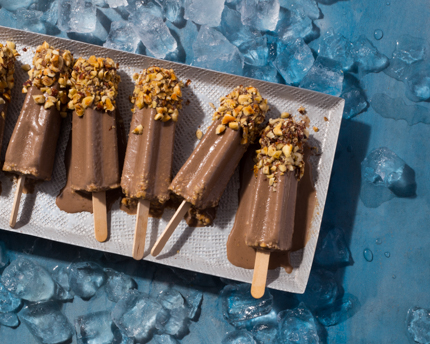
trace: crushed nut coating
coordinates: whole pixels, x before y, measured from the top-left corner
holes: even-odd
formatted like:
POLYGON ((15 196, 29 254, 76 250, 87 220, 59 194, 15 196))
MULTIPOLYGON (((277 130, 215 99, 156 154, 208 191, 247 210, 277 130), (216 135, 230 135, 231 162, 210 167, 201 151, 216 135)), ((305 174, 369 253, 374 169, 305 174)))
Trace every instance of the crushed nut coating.
POLYGON ((220 105, 213 116, 213 121, 222 118, 222 121, 221 121, 223 128, 218 127, 216 131, 217 134, 222 134, 225 130, 227 125, 231 130, 238 130, 242 127, 242 137, 241 144, 246 144, 254 142, 258 135, 260 124, 265 120, 265 115, 269 109, 267 103, 267 99, 262 98, 258 90, 254 87, 245 87, 241 85, 237 87, 228 95, 220 99, 220 105))
POLYGON ((14 78, 15 64, 16 56, 20 56, 15 49, 15 43, 7 41, 6 45, 0 44, 0 104, 5 104, 6 101, 10 103, 11 97, 11 90, 14 85, 14 78))
POLYGON ((92 55, 89 59, 79 58, 75 62, 71 76, 71 88, 68 94, 69 99, 68 108, 74 110, 78 116, 82 116, 86 108, 91 107, 100 111, 114 111, 116 106, 116 97, 118 93, 118 85, 120 81, 120 77, 117 72, 118 66, 111 58, 98 58, 92 55))
POLYGON ((145 69, 139 74, 137 73, 132 76, 135 81, 135 87, 131 101, 135 106, 132 110, 133 113, 136 108, 141 109, 145 107, 148 108, 155 108, 157 113, 154 118, 156 120, 160 120, 164 122, 171 120, 175 122, 178 120, 178 110, 182 108, 182 90, 183 84, 176 76, 172 69, 168 70, 160 67, 153 66, 145 69))

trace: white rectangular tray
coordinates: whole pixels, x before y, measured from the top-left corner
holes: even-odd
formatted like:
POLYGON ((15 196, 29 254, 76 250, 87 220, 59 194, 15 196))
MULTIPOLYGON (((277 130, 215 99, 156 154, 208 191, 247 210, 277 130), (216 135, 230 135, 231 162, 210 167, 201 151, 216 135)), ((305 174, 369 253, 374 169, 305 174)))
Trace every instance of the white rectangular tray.
MULTIPOLYGON (((182 81, 191 80, 191 86, 184 88, 184 99, 191 102, 181 110, 175 140, 173 175, 177 172, 188 157, 197 143, 195 132, 200 125, 203 132, 211 123, 213 110, 208 103, 219 104, 219 98, 238 85, 253 85, 259 89, 263 97, 267 98, 271 109, 268 117, 278 117, 282 111, 295 112, 301 106, 306 107, 312 125, 321 129, 316 133, 311 129, 311 145, 318 146, 323 154, 311 157, 314 181, 318 201, 314 213, 309 240, 304 249, 292 254, 293 273, 288 274, 284 271, 269 271, 268 281, 271 288, 298 293, 304 293, 310 272, 319 233, 343 110, 344 100, 331 96, 302 89, 212 71, 78 42, 29 32, 0 27, 0 42, 15 41, 19 54, 15 75, 16 83, 12 93, 12 103, 8 110, 1 157, 3 161, 5 151, 25 97, 21 92, 21 86, 27 79, 27 74, 19 67, 23 64, 31 64, 36 47, 46 40, 55 47, 70 50, 76 58, 80 56, 87 58, 92 55, 103 57, 108 56, 119 63, 121 79, 118 102, 127 133, 132 114, 128 98, 134 88, 132 74, 152 65, 173 69, 182 81), (326 123, 324 117, 330 119, 326 123)), ((71 215, 62 211, 55 204, 56 197, 66 181, 64 154, 70 130, 69 121, 65 121, 57 148, 56 160, 52 180, 38 185, 34 194, 23 195, 16 229, 11 229, 8 224, 15 188, 11 178, 0 172, 2 191, 0 198, 0 228, 93 249, 131 256, 135 218, 119 210, 119 200, 112 208, 110 215, 110 239, 102 244, 94 239, 92 214, 85 212, 71 215)), ((229 233, 233 225, 238 203, 239 180, 237 170, 221 199, 214 226, 204 228, 190 228, 182 221, 160 256, 154 259, 148 252, 172 215, 174 210, 167 209, 161 219, 150 219, 147 234, 145 260, 236 280, 247 282, 252 281, 252 271, 233 266, 227 259, 226 244, 229 233)))

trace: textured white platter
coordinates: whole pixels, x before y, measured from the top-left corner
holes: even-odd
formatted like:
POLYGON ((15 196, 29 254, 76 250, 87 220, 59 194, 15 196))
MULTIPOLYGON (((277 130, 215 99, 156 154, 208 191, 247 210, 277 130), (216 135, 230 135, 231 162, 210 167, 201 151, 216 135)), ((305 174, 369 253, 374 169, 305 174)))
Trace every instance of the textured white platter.
MULTIPOLYGON (((30 64, 36 47, 45 41, 57 48, 69 49, 77 57, 108 56, 120 64, 121 83, 117 102, 128 134, 131 113, 128 98, 133 90, 132 74, 152 65, 174 69, 178 77, 185 82, 188 78, 192 81, 190 86, 183 89, 184 100, 191 101, 182 110, 176 132, 173 173, 177 172, 197 144, 195 133, 199 126, 204 131, 211 123, 213 110, 209 105, 210 101, 218 107, 218 100, 237 85, 252 85, 258 88, 263 97, 267 98, 271 109, 268 117, 278 117, 284 110, 295 114, 300 106, 305 106, 312 125, 321 129, 316 133, 311 129, 310 145, 319 147, 320 155, 311 157, 314 183, 317 193, 317 205, 315 209, 308 241, 305 248, 292 254, 291 261, 294 268, 292 273, 288 274, 282 269, 269 271, 268 287, 303 294, 307 284, 319 233, 344 105, 344 100, 336 97, 301 89, 212 71, 64 39, 7 28, 0 26, 0 42, 15 41, 19 54, 15 75, 16 83, 12 95, 12 103, 8 110, 1 159, 4 160, 4 154, 24 99, 21 89, 22 83, 27 80, 27 74, 19 67, 23 64, 30 64)), ((2 191, 0 198, 0 228, 93 249, 131 256, 135 218, 119 210, 119 200, 108 215, 110 222, 110 239, 102 244, 94 239, 92 214, 85 212, 74 214, 65 213, 56 206, 55 200, 66 181, 64 154, 70 130, 70 118, 64 121, 61 135, 57 148, 56 160, 52 180, 38 185, 33 194, 23 195, 16 229, 11 229, 8 224, 15 188, 14 182, 0 171, 2 191)), ((245 282, 252 281, 252 271, 233 266, 227 259, 226 244, 228 236, 233 225, 238 203, 239 180, 237 170, 221 199, 214 225, 206 228, 189 228, 183 220, 158 258, 150 256, 149 251, 173 214, 173 210, 167 209, 161 219, 149 219, 145 253, 145 260, 245 282)))

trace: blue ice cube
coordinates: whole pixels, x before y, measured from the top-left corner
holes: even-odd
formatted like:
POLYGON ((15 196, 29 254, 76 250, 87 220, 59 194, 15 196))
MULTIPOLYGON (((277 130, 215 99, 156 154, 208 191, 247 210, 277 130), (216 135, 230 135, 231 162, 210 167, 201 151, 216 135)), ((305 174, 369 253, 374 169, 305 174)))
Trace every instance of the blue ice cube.
POLYGON ((93 262, 79 262, 71 264, 69 271, 69 280, 70 288, 75 294, 83 299, 88 299, 95 295, 97 291, 105 282, 107 277, 105 273, 101 267, 97 264, 93 262))
POLYGON ((159 302, 136 290, 129 290, 124 296, 116 305, 111 314, 113 321, 123 333, 130 338, 135 338, 136 341, 144 341, 149 339, 155 331, 162 329, 168 320, 170 315, 168 310, 163 307, 159 302))
MULTIPOLYGON (((4 242, 2 241, 0 241, 0 271, 4 268, 9 264, 9 257, 7 252, 7 248, 4 242)), ((1 9, 0 12, 1 14, 1 9)))
POLYGON ((106 1, 110 8, 114 8, 123 6, 127 6, 128 4, 127 0, 106 0, 106 1))
POLYGON ((409 68, 406 75, 404 80, 406 87, 406 96, 411 100, 415 102, 426 101, 430 99, 430 65, 428 61, 423 61, 412 64, 409 68))
POLYGON ((181 23, 183 20, 183 12, 184 0, 155 0, 159 3, 163 10, 168 21, 172 22, 173 23, 181 23))
POLYGON ((4 8, 1 8, 0 11, 0 19, 1 25, 12 28, 17 28, 18 26, 17 20, 15 14, 9 11, 4 8))
POLYGON ((358 70, 362 75, 368 73, 376 73, 381 71, 387 67, 389 63, 388 58, 377 50, 377 48, 362 34, 354 44, 353 53, 354 59, 358 66, 358 70))
POLYGON ((17 19, 18 27, 19 29, 44 34, 46 33, 46 28, 44 24, 41 20, 43 13, 44 12, 31 10, 22 9, 18 9, 15 14, 17 19))
POLYGON ((320 16, 320 11, 317 2, 314 0, 280 0, 280 6, 290 10, 293 9, 299 9, 305 13, 305 15, 311 19, 318 19, 320 16))
POLYGON ((140 40, 133 29, 133 25, 128 22, 122 20, 120 21, 116 21, 111 23, 110 31, 106 41, 103 45, 104 47, 121 50, 129 52, 136 52, 140 40))
POLYGON ((49 299, 54 296, 55 288, 55 284, 48 272, 36 263, 25 258, 19 257, 10 264, 4 271, 1 278, 1 282, 7 289, 18 297, 25 300, 32 301, 44 301, 49 299))
MULTIPOLYGON (((10 11, 14 11, 13 12, 21 8, 25 9, 29 7, 35 0, 22 0, 18 1, 14 0, 0 0, 0 6, 6 10, 10 11)), ((3 22, 2 25, 4 25, 3 22)))
POLYGON ((77 0, 72 3, 69 23, 70 27, 70 31, 81 33, 90 33, 94 31, 96 27, 97 18, 96 17, 96 6, 94 6, 90 0, 77 0))
POLYGON ((40 19, 41 19, 42 22, 48 23, 52 25, 56 25, 58 20, 58 0, 56 0, 51 3, 50 3, 49 7, 43 14, 40 19))
POLYGON ((389 65, 383 72, 390 77, 395 79, 399 81, 404 81, 404 80, 407 76, 411 67, 410 65, 409 65, 405 62, 399 59, 393 58, 389 60, 389 65))
POLYGON ((85 42, 92 44, 101 45, 105 42, 108 36, 108 33, 104 27, 98 19, 96 22, 95 30, 91 32, 87 33, 69 32, 67 37, 77 40, 85 42))
POLYGON ((157 17, 147 13, 145 16, 141 16, 136 13, 131 13, 129 20, 133 25, 136 33, 145 46, 151 53, 154 56, 158 58, 164 58, 167 54, 176 50, 177 46, 176 40, 174 39, 162 18, 157 17))
POLYGON ((279 15, 279 20, 275 30, 280 40, 285 41, 296 38, 302 38, 304 39, 310 35, 313 31, 313 27, 311 19, 305 15, 305 13, 300 9, 293 8, 289 10, 281 8, 279 15))
POLYGON ((407 327, 409 334, 415 342, 420 343, 430 343, 430 310, 417 307, 413 307, 408 310, 406 322, 407 322, 407 327))
POLYGON ((343 71, 349 71, 352 67, 354 63, 353 50, 353 45, 350 41, 340 34, 336 34, 332 28, 326 32, 321 41, 319 45, 318 52, 318 56, 326 57, 339 62, 342 66, 343 71))
POLYGON ((306 343, 307 344, 317 344, 321 343, 320 339, 318 335, 317 326, 314 317, 304 303, 300 303, 296 308, 283 311, 278 314, 279 328, 279 343, 286 344, 306 343))
POLYGON ((345 238, 344 233, 341 229, 335 227, 329 231, 327 235, 319 242, 315 255, 315 261, 320 265, 328 267, 337 267, 344 266, 350 264, 351 257, 350 256, 350 252, 345 238))
POLYGON ((202 0, 185 0, 184 3, 185 14, 184 15, 185 19, 190 20, 197 24, 203 25, 209 27, 216 27, 220 25, 221 21, 221 16, 223 11, 225 0, 214 0, 210 1, 202 0))
POLYGON ((269 65, 262 67, 256 67, 248 65, 245 65, 243 72, 244 76, 252 78, 271 82, 278 83, 282 80, 278 77, 278 72, 276 69, 269 65))
POLYGON ((222 291, 220 295, 222 300, 223 314, 226 320, 235 326, 244 321, 256 318, 269 313, 272 309, 273 301, 273 297, 267 288, 262 298, 258 299, 253 298, 250 292, 250 284, 240 284, 238 285, 227 285, 222 291))
POLYGON ((179 341, 178 341, 173 337, 169 335, 164 334, 162 335, 154 335, 153 340, 155 344, 179 344, 179 341))
POLYGON ((247 331, 243 330, 238 330, 228 333, 222 341, 221 344, 257 344, 257 341, 256 341, 251 333, 247 331))
POLYGON ((179 28, 170 22, 166 22, 167 25, 176 39, 179 40, 178 48, 183 48, 185 55, 185 63, 189 64, 193 61, 194 57, 193 44, 196 40, 198 33, 198 29, 196 25, 191 21, 187 21, 185 27, 179 28))
POLYGON ((302 80, 311 68, 314 62, 314 58, 311 50, 301 38, 298 38, 293 40, 287 41, 284 47, 278 54, 273 64, 282 76, 287 84, 298 85, 302 80))
POLYGON ((7 313, 12 312, 19 308, 21 304, 21 299, 18 298, 6 289, 2 283, 0 283, 0 313, 7 313))
POLYGON ((124 7, 121 7, 117 8, 120 10, 123 8, 130 14, 133 14, 138 17, 141 16, 141 17, 147 15, 147 14, 164 19, 164 15, 163 10, 158 3, 152 1, 132 0, 128 0, 128 6, 124 7))
POLYGON ((402 61, 410 65, 410 64, 427 59, 429 54, 429 46, 427 42, 423 39, 418 38, 407 35, 401 35, 396 41, 396 47, 393 53, 393 59, 397 59, 402 61))
POLYGON ((256 326, 252 332, 251 332, 256 340, 257 340, 259 344, 270 344, 277 343, 278 333, 278 328, 277 324, 262 324, 257 327, 256 326))
POLYGON ((345 103, 343 115, 343 118, 350 119, 367 109, 368 105, 367 98, 365 93, 363 89, 361 88, 359 80, 350 74, 346 73, 344 79, 341 97, 345 99, 345 103))
POLYGON ((128 290, 137 288, 137 284, 134 279, 130 277, 123 273, 118 272, 114 270, 107 268, 104 270, 108 277, 106 282, 105 289, 109 300, 113 302, 118 302, 119 300, 128 290))
POLYGON ((315 62, 301 82, 299 87, 336 96, 339 96, 341 93, 343 84, 344 74, 342 70, 341 64, 337 62, 327 58, 321 57, 317 57, 315 62))
POLYGON ((160 293, 157 300, 162 306, 170 311, 170 317, 167 322, 164 326, 164 330, 166 334, 172 335, 180 338, 184 336, 188 332, 190 311, 183 297, 179 292, 174 289, 169 289, 160 293))
POLYGON ((11 327, 13 328, 18 326, 19 324, 19 320, 16 314, 14 313, 0 313, 0 324, 5 325, 3 326, 11 327))
POLYGON ((64 315, 60 310, 59 304, 52 302, 30 304, 24 307, 19 313, 19 317, 22 322, 24 322, 34 337, 35 337, 43 344, 53 344, 62 343, 72 338, 73 334, 73 328, 64 315))
POLYGON ((241 7, 242 23, 249 26, 261 31, 274 31, 276 27, 279 17, 280 9, 279 0, 243 0, 240 7, 241 7))
POLYGON ((354 295, 346 294, 342 299, 338 299, 331 305, 317 309, 315 313, 316 319, 323 325, 327 327, 336 325, 346 320, 351 317, 357 312, 360 307, 360 304, 358 300, 354 295))
POLYGON ((108 8, 98 8, 98 9, 106 18, 105 20, 101 20, 104 26, 110 25, 111 22, 120 21, 128 19, 129 15, 127 11, 125 17, 122 12, 118 11, 118 9, 108 8))
POLYGON ((77 337, 78 341, 78 344, 110 344, 114 339, 114 335, 112 331, 112 320, 109 311, 101 311, 77 317, 74 322, 77 337))
POLYGON ((199 32, 196 40, 193 45, 194 59, 191 65, 195 66, 220 71, 240 75, 243 73, 243 59, 237 47, 232 44, 218 31, 212 28, 202 26, 199 32))
POLYGON ((61 266, 57 266, 53 269, 52 276, 52 277, 57 284, 62 287, 67 296, 65 295, 66 299, 73 299, 73 292, 71 292, 69 281, 69 268, 67 267, 61 266))
POLYGON ((70 27, 70 19, 72 8, 72 0, 58 0, 58 16, 57 25, 60 30, 67 32, 72 31, 70 27))

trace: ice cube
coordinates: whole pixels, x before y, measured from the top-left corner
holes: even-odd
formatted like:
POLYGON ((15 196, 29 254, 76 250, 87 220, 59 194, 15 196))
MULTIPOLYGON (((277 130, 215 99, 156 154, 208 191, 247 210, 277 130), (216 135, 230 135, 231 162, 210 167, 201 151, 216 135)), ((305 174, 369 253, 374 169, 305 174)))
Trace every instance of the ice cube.
POLYGON ((342 299, 338 299, 331 305, 317 309, 315 313, 316 319, 323 325, 327 327, 336 325, 346 320, 351 317, 357 312, 360 307, 360 304, 358 300, 354 295, 346 294, 342 299))
POLYGON ((308 344, 317 344, 321 343, 320 339, 318 335, 317 326, 314 317, 304 303, 300 303, 296 308, 283 311, 278 314, 279 328, 279 337, 280 343, 285 344, 305 343, 308 344))
POLYGON ((92 44, 101 45, 105 42, 108 36, 108 33, 99 20, 97 20, 96 23, 95 29, 93 32, 87 33, 69 32, 67 37, 77 40, 85 42, 92 44))
POLYGON ((210 1, 202 0, 185 0, 184 3, 185 14, 184 15, 185 19, 190 20, 197 24, 203 25, 209 27, 216 27, 220 25, 221 21, 221 17, 224 7, 225 0, 214 0, 210 1))
MULTIPOLYGON (((17 10, 21 8, 25 9, 29 7, 35 0, 22 0, 18 1, 14 0, 0 0, 0 6, 6 10, 15 12, 17 10)), ((2 25, 4 25, 3 22, 2 25)))
POLYGON ((257 341, 256 341, 251 333, 247 331, 243 330, 238 330, 228 333, 222 341, 221 344, 257 344, 257 341))
POLYGON ((110 8, 114 8, 123 6, 127 6, 128 4, 127 0, 106 0, 110 8))
POLYGON ((3 326, 11 327, 13 328, 18 326, 19 325, 19 321, 17 315, 14 313, 0 313, 0 324, 5 325, 3 326))
POLYGON ((244 76, 256 79, 272 82, 276 83, 280 82, 280 78, 278 78, 278 73, 276 69, 269 65, 262 67, 256 67, 248 65, 245 65, 243 72, 244 76))
POLYGON ((84 299, 88 299, 95 295, 97 291, 105 282, 107 277, 102 268, 97 264, 93 262, 80 262, 71 264, 69 272, 69 282, 71 290, 78 296, 84 299))
POLYGON ((389 63, 388 58, 377 50, 377 48, 362 34, 355 43, 354 41, 353 55, 354 59, 358 66, 358 70, 362 75, 368 73, 376 73, 381 71, 387 67, 389 63))
POLYGON ((301 9, 292 9, 288 10, 283 8, 281 8, 279 16, 279 20, 276 27, 275 31, 277 34, 279 39, 283 41, 296 38, 305 38, 311 34, 313 30, 313 27, 311 19, 309 19, 301 9))
POLYGON ((153 0, 150 1, 146 0, 145 1, 139 0, 128 0, 128 5, 129 6, 117 8, 120 9, 125 8, 126 10, 129 14, 133 14, 137 17, 141 17, 150 14, 150 15, 164 19, 164 15, 163 10, 158 3, 157 3, 153 0))
POLYGON ((18 297, 22 299, 35 302, 48 300, 54 296, 55 288, 55 284, 48 272, 36 263, 24 258, 20 257, 15 260, 7 267, 5 269, 1 278, 1 283, 11 292, 18 297))
POLYGON ((71 31, 70 24, 70 19, 72 8, 72 0, 58 0, 58 18, 57 25, 60 30, 67 32, 71 31))
POLYGON ((114 339, 114 335, 112 331, 112 327, 113 323, 109 311, 101 311, 77 317, 74 322, 77 338, 79 344, 110 344, 114 339))
POLYGON ((254 337, 258 342, 260 344, 266 344, 277 343, 278 333, 278 328, 277 324, 261 324, 253 329, 252 333, 254 337))
POLYGON ((430 343, 430 310, 417 307, 413 307, 408 310, 406 322, 407 322, 407 328, 410 335, 416 343, 430 343))
POLYGON ((280 9, 279 0, 243 0, 240 7, 241 7, 242 23, 249 26, 261 31, 274 31, 278 22, 280 9))
POLYGON ((140 16, 135 13, 131 13, 129 20, 134 26, 135 31, 147 49, 157 58, 164 58, 167 54, 176 50, 177 46, 176 40, 174 39, 162 18, 157 17, 147 13, 145 16, 140 16))
POLYGON ((220 71, 240 75, 243 73, 243 59, 237 47, 232 44, 218 31, 212 28, 202 26, 199 32, 196 40, 193 45, 194 59, 191 65, 195 66, 220 71))
POLYGON ((61 287, 63 291, 62 295, 60 295, 60 299, 67 300, 73 299, 74 297, 74 293, 70 291, 69 276, 69 268, 67 267, 56 266, 53 270, 52 275, 52 277, 57 284, 61 287))
POLYGON ((290 10, 293 9, 299 9, 305 13, 305 15, 311 19, 318 19, 320 16, 320 11, 316 1, 314 0, 280 0, 280 6, 290 10))
POLYGON ((427 42, 423 39, 418 38, 407 35, 401 35, 396 41, 396 47, 393 53, 393 59, 397 59, 402 61, 410 65, 410 64, 427 59, 429 52, 429 47, 427 42))
POLYGON ((7 313, 12 312, 19 308, 21 304, 21 299, 18 298, 6 289, 2 283, 0 283, 0 313, 7 313))
POLYGON ((97 18, 96 17, 96 6, 94 6, 90 0, 78 0, 74 2, 71 8, 70 19, 69 23, 70 27, 70 31, 81 33, 90 33, 94 31, 96 27, 97 18))
POLYGON ((18 26, 17 20, 15 14, 9 11, 4 8, 1 8, 0 11, 0 19, 1 25, 12 28, 17 28, 18 26))
POLYGON ((430 99, 430 66, 428 61, 423 61, 412 64, 409 68, 405 77, 404 82, 406 86, 406 95, 410 100, 415 102, 426 101, 430 99))
POLYGON ((415 173, 403 160, 392 151, 384 146, 371 151, 367 157, 361 162, 361 169, 362 177, 365 182, 378 186, 386 187, 398 197, 409 197, 415 195, 416 190, 415 173))
POLYGON ((338 267, 348 265, 350 264, 350 252, 345 238, 344 233, 341 229, 335 227, 329 231, 325 237, 319 242, 315 255, 315 261, 320 265, 328 267, 338 267))
POLYGON ((173 289, 169 289, 162 292, 159 296, 157 300, 162 306, 170 311, 170 318, 164 326, 165 333, 176 337, 181 338, 190 331, 188 329, 189 325, 189 318, 190 312, 188 308, 185 304, 185 301, 182 295, 177 291, 173 289))
POLYGON ((24 307, 19 313, 19 317, 22 322, 24 322, 32 334, 34 336, 43 344, 53 344, 62 343, 72 338, 73 334, 73 328, 64 315, 60 310, 59 304, 51 301, 52 302, 30 304, 24 307))
POLYGON ((341 93, 343 84, 344 74, 341 67, 341 64, 337 62, 330 59, 318 56, 315 62, 301 82, 299 87, 328 94, 335 96, 339 96, 341 93))
POLYGON ((135 280, 123 273, 118 272, 114 270, 106 268, 104 270, 108 277, 106 282, 105 289, 109 300, 113 302, 118 302, 119 300, 128 290, 137 288, 137 284, 135 280))
MULTIPOLYGON (((175 38, 177 39, 180 46, 184 51, 185 55, 185 63, 189 64, 193 61, 194 57, 193 44, 196 40, 198 33, 198 29, 196 25, 191 21, 187 21, 185 27, 179 28, 173 24, 167 21, 167 27, 171 30, 172 34, 176 34, 175 38)), ((178 48, 179 50, 179 45, 178 48)))
POLYGON ((19 9, 15 12, 17 20, 17 28, 22 30, 34 32, 44 34, 46 33, 46 28, 44 24, 41 19, 43 12, 23 9, 19 9))
POLYGON ((40 19, 41 19, 42 22, 48 23, 52 25, 56 25, 58 20, 58 0, 54 0, 56 1, 51 2, 48 9, 44 12, 40 19))
MULTIPOLYGON (((103 25, 103 26, 107 27, 109 24, 110 26, 112 22, 118 21, 127 20, 129 16, 129 14, 127 11, 125 17, 118 9, 108 8, 98 8, 98 10, 102 13, 105 18, 104 17, 101 21, 103 25)), ((99 20, 100 19, 100 15, 98 15, 99 20)))
POLYGON ((314 62, 314 58, 311 50, 301 38, 298 38, 293 40, 289 40, 282 51, 278 52, 276 59, 273 64, 282 76, 287 84, 297 85, 300 83, 312 66, 314 62))
POLYGON ((273 303, 273 297, 267 288, 262 298, 258 299, 255 299, 251 296, 249 284, 240 284, 238 285, 227 285, 222 291, 220 295, 222 300, 223 314, 226 320, 235 326, 242 321, 253 319, 261 316, 270 313, 273 303))
POLYGON ((173 337, 169 335, 165 335, 165 334, 163 335, 154 335, 153 340, 155 344, 179 344, 179 342, 173 337))
POLYGON ((409 65, 405 62, 399 59, 393 58, 389 60, 389 65, 383 72, 390 77, 395 79, 399 81, 404 81, 409 72, 409 70, 411 66, 409 65))
POLYGON ((173 23, 181 23, 183 20, 184 11, 183 8, 184 4, 184 0, 156 0, 163 9, 163 10, 168 21, 172 22, 173 23))
POLYGON ((112 22, 109 34, 106 41, 103 45, 104 47, 121 50, 129 52, 136 52, 138 45, 140 41, 139 37, 137 37, 132 25, 128 22, 124 21, 116 21, 112 22))
POLYGON ((111 313, 112 319, 121 331, 131 338, 135 338, 136 341, 147 341, 156 330, 162 329, 169 318, 169 312, 159 302, 136 290, 129 290, 119 301, 111 313))
POLYGON ((354 63, 353 50, 353 45, 350 41, 340 34, 336 34, 331 27, 325 34, 322 39, 318 49, 318 56, 326 57, 341 63, 343 71, 349 71, 352 67, 354 63))
MULTIPOLYGON (((0 271, 4 268, 9 264, 9 256, 8 256, 6 244, 2 241, 0 241, 0 271)), ((0 11, 1 13, 1 9, 0 11)))
POLYGON ((367 109, 368 105, 367 98, 365 93, 363 89, 361 88, 359 80, 350 74, 346 73, 344 79, 341 97, 345 99, 345 103, 343 115, 343 118, 350 119, 367 109))

